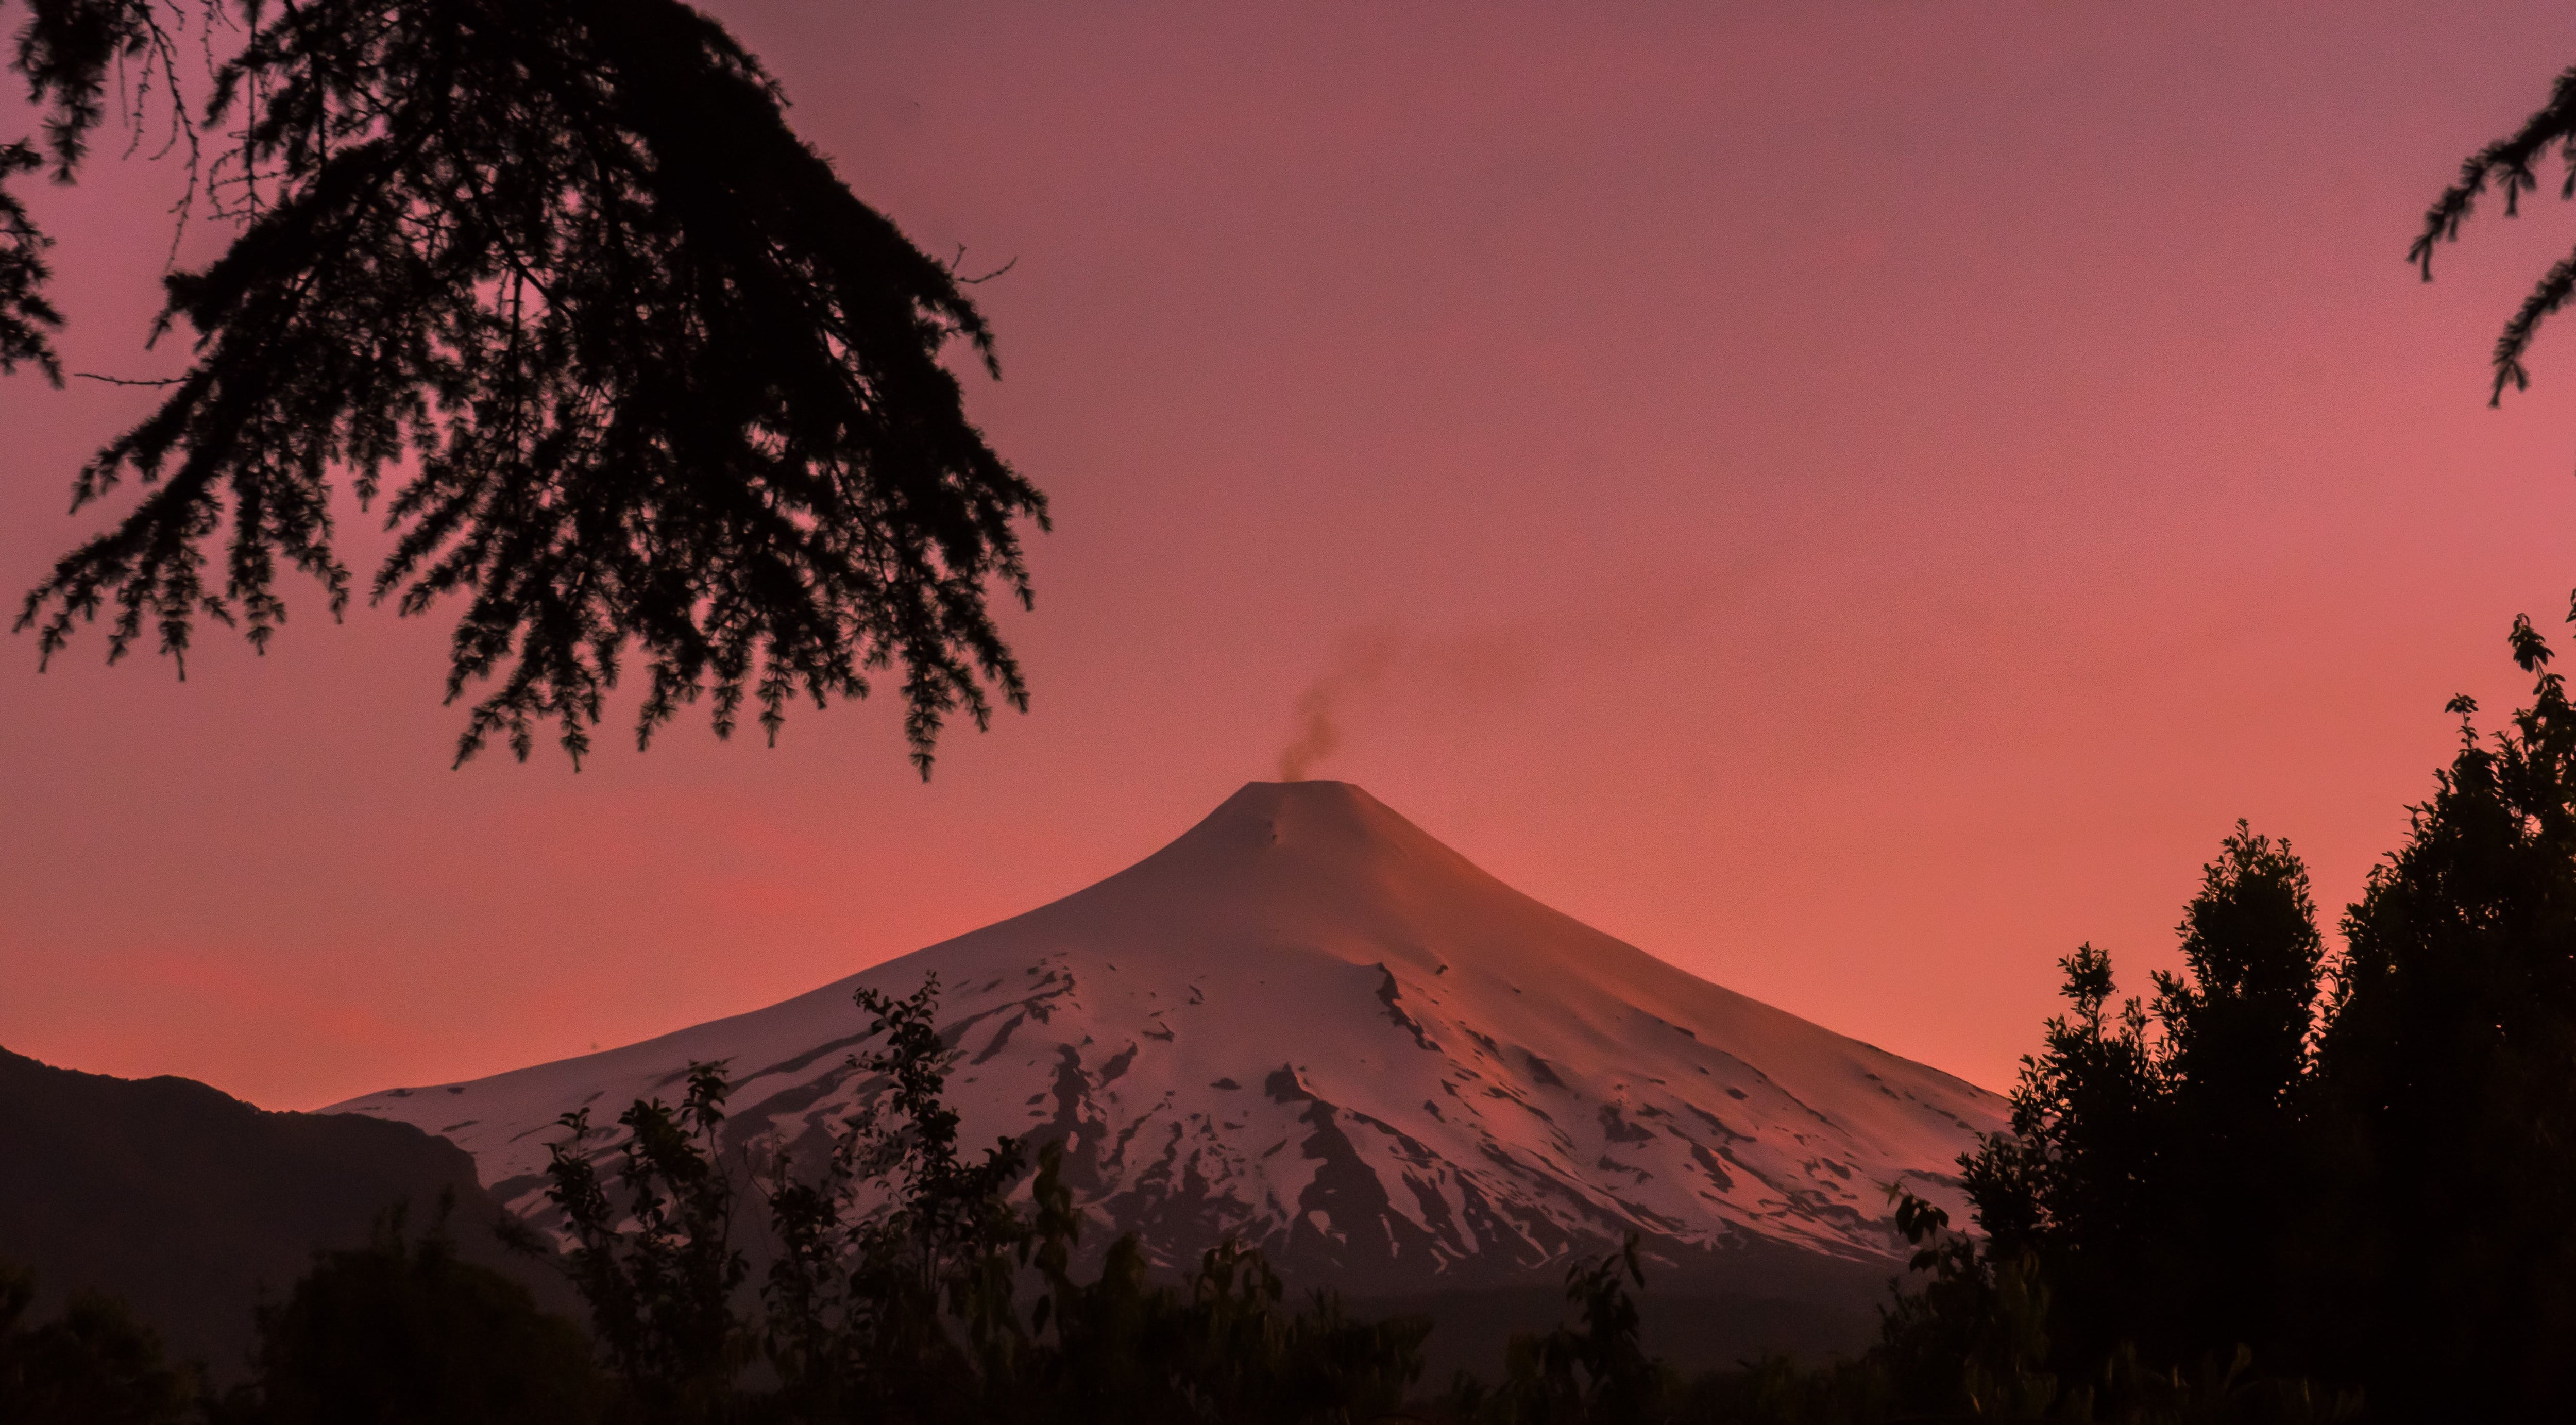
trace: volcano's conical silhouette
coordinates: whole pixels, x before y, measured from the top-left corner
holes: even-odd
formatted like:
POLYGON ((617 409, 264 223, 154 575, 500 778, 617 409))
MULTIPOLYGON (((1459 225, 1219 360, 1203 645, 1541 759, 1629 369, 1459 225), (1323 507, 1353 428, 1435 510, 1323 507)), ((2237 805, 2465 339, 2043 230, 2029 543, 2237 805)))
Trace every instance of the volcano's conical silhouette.
POLYGON ((1156 1260, 1183 1262, 1227 1234, 1263 1246, 1294 1276, 1378 1289, 1516 1279, 1637 1231, 1657 1256, 1692 1260, 1768 1243, 1863 1262, 1893 1256, 1888 1186, 1899 1183, 1955 1206, 1954 1159, 2003 1120, 1994 1095, 1698 979, 1511 890, 1352 785, 1318 782, 1248 784, 1187 834, 1135 866, 1064 899, 772 1007, 628 1047, 461 1084, 388 1091, 339 1106, 412 1122, 468 1148, 499 1198, 533 1211, 554 1118, 586 1103, 607 1111, 643 1095, 673 1099, 690 1060, 730 1061, 736 1134, 812 1145, 856 1102, 882 1088, 847 1067, 862 1020, 849 995, 861 983, 901 996, 938 973, 943 1030, 961 1054, 949 1084, 970 1143, 1006 1134, 1064 1142, 1077 1199, 1115 1230, 1138 1232, 1156 1260))

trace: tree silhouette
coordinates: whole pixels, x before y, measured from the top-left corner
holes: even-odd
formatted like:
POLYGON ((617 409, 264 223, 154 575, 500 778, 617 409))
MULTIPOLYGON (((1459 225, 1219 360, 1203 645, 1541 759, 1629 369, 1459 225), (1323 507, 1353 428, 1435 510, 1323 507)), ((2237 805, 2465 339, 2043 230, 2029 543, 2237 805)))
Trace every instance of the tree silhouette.
MULTIPOLYGON (((640 1099, 621 1114, 616 1182, 602 1178, 586 1109, 565 1115, 550 1154, 548 1198, 562 1211, 568 1247, 555 1258, 587 1301, 614 1393, 607 1418, 644 1425, 709 1425, 729 1421, 1010 1422, 1014 1424, 1351 1425, 1394 1411, 1419 1376, 1427 1319, 1355 1320, 1329 1292, 1294 1307, 1259 1251, 1222 1241, 1183 1282, 1156 1281, 1133 1234, 1110 1243, 1091 1282, 1072 1271, 1084 1218, 1063 1178, 1062 1144, 1045 1144, 1031 1166, 1017 1139, 966 1153, 944 1085, 959 1052, 938 1029, 936 978, 905 999, 859 988, 867 1048, 846 1060, 853 1104, 821 1164, 800 1164, 777 1142, 760 1146, 767 1170, 754 1177, 740 1138, 726 1152, 724 1065, 693 1063, 681 1107, 640 1099), (747 1184, 768 1207, 760 1245, 770 1264, 754 1303, 743 1289, 750 1269, 731 1232, 747 1184), (742 1381, 758 1356, 769 1366, 766 1380, 742 1381)), ((1634 1357, 1635 1314, 1615 1291, 1615 1332, 1634 1357)), ((553 1244, 522 1231, 519 1245, 543 1256, 553 1244)), ((1605 1355, 1582 1355, 1598 1387, 1605 1355)), ((1597 1313, 1586 1341, 1607 1340, 1597 1313)))
POLYGON ((2334 1271, 2311 1289, 2343 1302, 2343 1328, 2320 1334, 2346 1354, 2338 1367, 2384 1378, 2373 1395, 2420 1414, 2445 1401, 2493 1419, 2563 1403, 2576 1388, 2576 1362, 2562 1346, 2576 1328, 2576 1221, 2558 1184, 2576 1168, 2576 878, 2576 714, 2541 635, 2518 617, 2510 643, 2535 692, 2502 729, 2480 736, 2468 698, 2452 703, 2462 720, 2460 747, 2427 801, 2414 808, 2407 842, 2378 869, 2343 923, 2349 947, 2342 1001, 2318 1042, 2319 1122, 2329 1148, 2337 1251, 2320 1261, 2334 1271))
POLYGON ((2178 929, 2186 972, 2156 974, 2152 1001, 2118 1000, 2110 957, 2088 944, 2061 962, 2070 1012, 2046 1022, 2044 1051, 2026 1060, 2013 1100, 2013 1133, 1990 1139, 1967 1166, 1968 1185, 1997 1255, 2041 1264, 2057 1297, 2053 1334, 2060 1364, 2099 1361, 2127 1340, 2166 1360, 2251 1342, 2267 1358, 2282 1341, 2279 1255, 2308 1183, 2298 1127, 2325 962, 2306 868, 2287 846, 2240 825, 2222 843, 2178 929))
POLYGON ((330 1425, 354 1420, 379 1425, 443 1425, 464 1420, 496 1425, 581 1425, 598 1417, 604 1392, 586 1340, 574 1322, 542 1313, 522 1284, 456 1257, 444 1226, 452 1202, 442 1201, 428 1231, 415 1238, 405 1235, 403 1209, 388 1211, 363 1249, 323 1252, 283 1298, 259 1308, 255 1385, 225 1402, 243 1425, 330 1425))
POLYGON ((2048 1021, 2044 1052, 2026 1059, 2011 1126, 1963 1164, 1986 1242, 1951 1241, 1927 1260, 1940 1279, 1891 1319, 1892 1360, 1945 1370, 1999 1321, 2009 1274, 2028 1272, 2046 1293, 2044 1365, 2062 1383, 2128 1359, 2167 1368, 2243 1358, 2364 1390, 2376 1419, 2509 1419, 2561 1414, 2576 1385, 2576 1225, 2563 1186, 2576 1172, 2576 711, 2542 634, 2518 617, 2508 643, 2534 692, 2502 728, 2482 733, 2471 699, 2454 699, 2461 741, 2407 830, 2342 918, 2343 952, 2327 955, 2304 868, 2287 847, 2239 827, 2223 844, 2181 926, 2185 974, 2156 976, 2152 1000, 2117 1000, 2108 957, 2087 946, 2063 962, 2070 1013, 2048 1021))
MULTIPOLYGON (((460 596, 447 698, 477 693, 456 750, 460 763, 497 734, 523 759, 544 722, 577 763, 631 652, 647 665, 637 743, 703 695, 723 736, 750 705, 773 740, 789 701, 864 697, 880 669, 900 679, 911 756, 927 776, 937 735, 956 712, 986 725, 995 697, 1025 708, 1026 684, 986 604, 992 585, 1030 601, 1017 522, 1047 523, 1044 496, 1003 462, 964 414, 962 389, 941 356, 958 339, 996 375, 991 333, 952 268, 925 255, 789 129, 777 85, 725 28, 678 0, 306 0, 201 0, 196 14, 145 0, 32 0, 13 63, 47 112, 45 141, 0 148, 0 182, 50 162, 58 180, 77 177, 113 77, 161 101, 208 207, 238 227, 229 248, 206 268, 169 273, 160 330, 188 326, 195 358, 147 418, 100 449, 73 482, 76 510, 133 481, 142 494, 115 527, 72 550, 26 598, 18 620, 50 659, 85 621, 106 617, 111 662, 148 637, 182 664, 200 618, 237 626, 262 650, 285 617, 280 565, 311 575, 336 616, 358 582, 335 551, 332 493, 344 484, 400 534, 366 591, 410 616, 460 596), (184 24, 231 43, 191 109, 179 82, 184 24)), ((0 193, 0 370, 29 361, 59 380, 42 235, 19 202, 0 193)))
POLYGON ((10 1425, 47 1425, 59 1421, 95 1422, 99 1425, 178 1425, 192 1417, 200 1388, 193 1369, 165 1365, 157 1335, 133 1319, 120 1301, 92 1295, 74 1297, 54 1320, 38 1322, 29 1317, 36 1290, 32 1273, 0 1260, 0 1421, 10 1425))

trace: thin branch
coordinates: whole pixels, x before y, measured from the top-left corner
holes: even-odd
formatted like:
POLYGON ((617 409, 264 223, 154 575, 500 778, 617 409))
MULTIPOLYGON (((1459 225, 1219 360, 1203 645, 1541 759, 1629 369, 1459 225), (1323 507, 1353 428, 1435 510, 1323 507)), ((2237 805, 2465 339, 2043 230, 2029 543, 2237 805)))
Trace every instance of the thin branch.
POLYGON ((185 378, 146 379, 117 377, 88 372, 72 372, 72 376, 111 385, 135 387, 169 387, 184 384, 185 378))

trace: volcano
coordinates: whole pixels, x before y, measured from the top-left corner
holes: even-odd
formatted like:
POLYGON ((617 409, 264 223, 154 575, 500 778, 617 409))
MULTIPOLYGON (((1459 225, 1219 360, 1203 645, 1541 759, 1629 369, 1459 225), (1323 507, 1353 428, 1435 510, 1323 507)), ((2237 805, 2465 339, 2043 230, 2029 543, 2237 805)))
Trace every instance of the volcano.
POLYGON ((468 1082, 387 1090, 334 1108, 415 1124, 468 1150, 491 1193, 514 1212, 543 1215, 543 1171, 558 1116, 589 1104, 602 1120, 638 1097, 677 1101, 691 1061, 724 1060, 732 1089, 728 1142, 783 1144, 815 1162, 831 1129, 887 1085, 851 1065, 866 1019, 851 1004, 858 985, 903 997, 935 974, 964 1142, 1061 1142, 1075 1199, 1107 1233, 1136 1233, 1150 1260, 1177 1267, 1227 1236, 1262 1247, 1290 1280, 1377 1294, 1557 1280, 1567 1262, 1638 1236, 1650 1259, 1724 1272, 1731 1262, 1803 1260, 1884 1274, 1897 1255, 1890 1190, 1899 1186, 1959 1210, 1956 1158, 2005 1121, 1995 1095, 1697 978, 1510 889, 1352 784, 1250 783, 1183 836, 1131 868, 1044 907, 894 960, 777 1005, 620 1048, 468 1082))

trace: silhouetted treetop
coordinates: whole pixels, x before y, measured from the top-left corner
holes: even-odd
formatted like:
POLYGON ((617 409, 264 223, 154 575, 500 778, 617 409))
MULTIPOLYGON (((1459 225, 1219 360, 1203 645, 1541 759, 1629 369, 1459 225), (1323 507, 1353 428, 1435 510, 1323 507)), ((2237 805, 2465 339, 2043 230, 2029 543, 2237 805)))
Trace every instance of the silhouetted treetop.
MULTIPOLYGON (((367 593, 413 615, 460 596, 447 696, 476 694, 457 759, 499 734, 523 759, 544 722, 577 761, 630 654, 647 665, 637 741, 707 693, 716 731, 730 733, 747 703, 773 738, 789 701, 865 697, 874 676, 900 677, 911 753, 926 775, 941 726, 959 710, 984 726, 995 695, 1024 708, 1026 684, 986 605, 992 584, 1030 601, 1017 521, 1046 525, 1045 498, 989 448, 940 354, 959 337, 995 372, 990 331, 950 267, 925 255, 789 129, 777 86, 725 28, 677 0, 318 0, 207 0, 196 22, 236 46, 207 72, 204 102, 168 113, 175 142, 212 135, 202 194, 238 235, 210 266, 169 274, 161 330, 185 322, 196 358, 146 419, 99 450, 74 481, 75 510, 134 480, 143 493, 118 525, 70 552, 26 599, 20 617, 50 659, 81 623, 106 614, 111 661, 145 637, 183 660, 199 617, 237 625, 262 649, 285 616, 280 565, 312 575, 337 613, 357 584, 334 548, 333 488, 343 480, 399 534, 367 593)), ((124 65, 177 100, 176 12, 133 0, 36 0, 14 61, 48 111, 46 145, 59 176, 75 175, 110 76, 124 65)), ((53 374, 40 233, 0 200, 0 369, 29 360, 53 374)), ((0 173, 26 173, 42 160, 27 141, 0 151, 0 173)))

